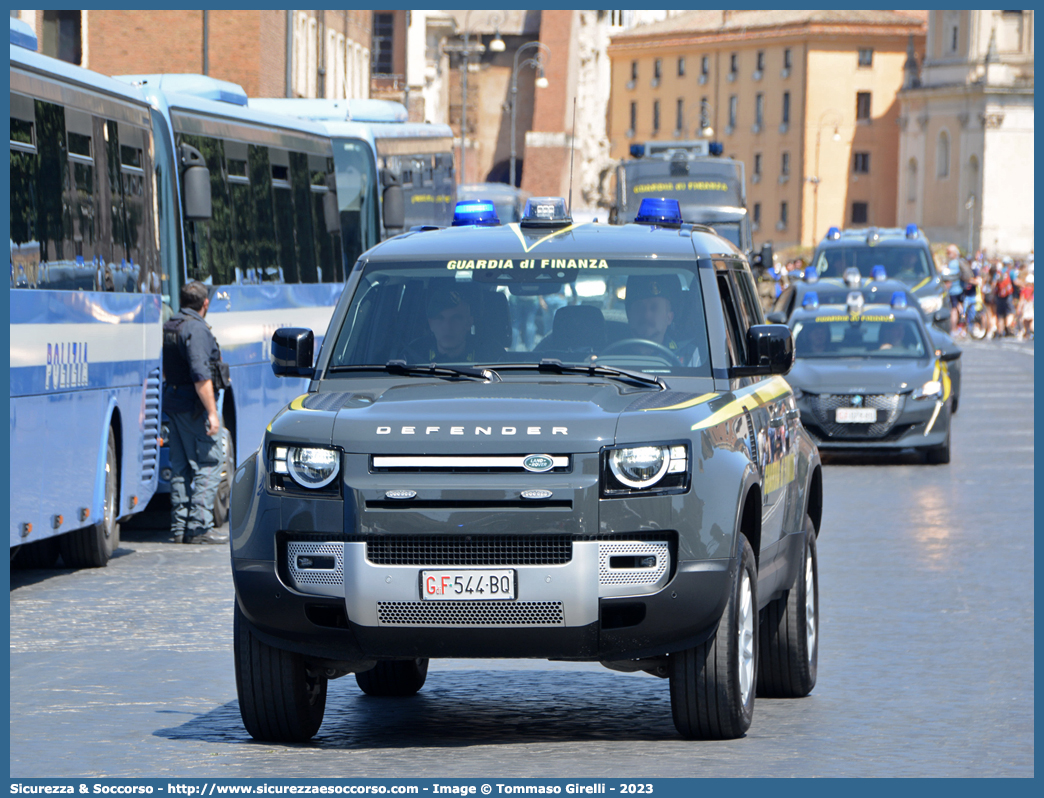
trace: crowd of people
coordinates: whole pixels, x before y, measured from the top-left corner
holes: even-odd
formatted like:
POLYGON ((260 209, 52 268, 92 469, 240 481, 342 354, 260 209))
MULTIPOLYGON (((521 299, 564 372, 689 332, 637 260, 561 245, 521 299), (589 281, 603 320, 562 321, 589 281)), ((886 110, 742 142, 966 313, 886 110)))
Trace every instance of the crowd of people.
POLYGON ((1025 260, 1015 260, 1010 257, 989 257, 980 249, 970 261, 961 257, 957 247, 952 245, 947 248, 945 277, 951 299, 951 321, 955 337, 993 338, 998 337, 1014 337, 1019 340, 1032 339, 1034 335, 1034 259, 1032 250, 1025 260))

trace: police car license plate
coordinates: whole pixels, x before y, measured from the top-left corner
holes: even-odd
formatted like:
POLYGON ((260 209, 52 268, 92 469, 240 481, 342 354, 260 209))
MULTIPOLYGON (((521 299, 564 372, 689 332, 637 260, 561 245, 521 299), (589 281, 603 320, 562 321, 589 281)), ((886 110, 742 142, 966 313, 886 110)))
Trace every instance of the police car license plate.
POLYGON ((421 598, 428 600, 485 600, 512 600, 516 598, 515 570, 509 569, 502 570, 421 570, 421 598))
POLYGON ((877 420, 877 410, 874 408, 837 408, 836 413, 836 423, 875 423, 877 420))

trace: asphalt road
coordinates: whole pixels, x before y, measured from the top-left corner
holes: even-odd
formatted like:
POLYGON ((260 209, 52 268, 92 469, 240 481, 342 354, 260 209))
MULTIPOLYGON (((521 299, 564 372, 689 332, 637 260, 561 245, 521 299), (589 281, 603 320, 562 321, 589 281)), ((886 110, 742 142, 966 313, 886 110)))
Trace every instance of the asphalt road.
POLYGON ((413 699, 374 699, 362 695, 351 676, 331 682, 325 722, 311 745, 287 746, 253 743, 241 725, 236 697, 231 639, 233 593, 225 547, 174 546, 159 531, 130 530, 106 570, 11 571, 10 776, 141 777, 435 777, 930 776, 1033 776, 1034 629, 1033 606, 1033 345, 991 342, 966 347, 961 407, 953 426, 953 462, 948 466, 923 466, 916 457, 832 459, 825 469, 825 512, 820 539, 821 640, 818 685, 806 700, 757 700, 752 728, 744 739, 712 743, 683 741, 672 727, 667 682, 644 674, 620 674, 595 665, 493 660, 433 661, 425 688, 413 699))

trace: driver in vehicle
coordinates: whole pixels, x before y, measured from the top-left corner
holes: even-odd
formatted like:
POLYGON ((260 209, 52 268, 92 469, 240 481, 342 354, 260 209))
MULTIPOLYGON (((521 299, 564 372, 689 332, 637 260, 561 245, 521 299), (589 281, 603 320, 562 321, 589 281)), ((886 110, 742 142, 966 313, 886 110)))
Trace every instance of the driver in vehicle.
POLYGON ((470 303, 463 292, 455 290, 436 289, 427 302, 427 319, 430 333, 410 343, 403 352, 402 357, 409 363, 464 362, 475 362, 485 358, 484 350, 476 336, 471 333, 474 322, 470 303))
MULTIPOLYGON (((651 342, 669 350, 679 362, 687 363, 692 352, 684 345, 675 340, 672 328, 675 318, 674 308, 680 303, 680 291, 676 275, 633 275, 628 278, 626 288, 626 311, 629 329, 633 338, 651 342)), ((652 356, 663 349, 642 346, 636 343, 632 351, 652 356)))
POLYGON ((902 324, 895 322, 887 322, 882 324, 879 336, 879 350, 900 349, 905 348, 906 329, 902 324))

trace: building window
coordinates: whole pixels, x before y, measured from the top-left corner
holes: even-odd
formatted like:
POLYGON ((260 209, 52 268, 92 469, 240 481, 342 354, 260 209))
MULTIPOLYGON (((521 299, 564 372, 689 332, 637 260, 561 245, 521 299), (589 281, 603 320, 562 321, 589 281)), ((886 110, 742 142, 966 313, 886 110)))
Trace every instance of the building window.
POLYGON ((781 156, 781 175, 785 176, 789 176, 790 172, 790 152, 783 152, 781 156))
POLYGON ((82 60, 81 43, 81 10, 70 11, 64 10, 59 11, 45 10, 43 14, 43 22, 40 49, 42 53, 79 66, 82 60))
POLYGON ((635 60, 631 62, 631 80, 635 82, 638 78, 638 62, 635 60))
POLYGON ((662 59, 658 58, 654 60, 654 79, 658 81, 662 75, 662 59))
POLYGON ((678 98, 676 102, 676 130, 681 132, 684 128, 684 98, 678 98))
POLYGON ((754 153, 753 170, 753 174, 760 176, 762 171, 762 153, 754 153))
POLYGON ((782 99, 782 115, 781 122, 784 124, 789 124, 790 120, 790 92, 784 92, 782 99))
POLYGON ((858 51, 858 67, 871 67, 873 59, 873 48, 860 48, 858 51))
POLYGON ((654 100, 653 105, 653 114, 652 125, 654 134, 658 132, 660 128, 660 100, 654 100))
POLYGON ((952 26, 951 33, 950 52, 957 52, 958 46, 959 26, 952 26))
POLYGON ((871 92, 857 92, 856 115, 856 119, 860 121, 868 121, 871 117, 871 92))
POLYGON ((917 160, 912 157, 908 163, 907 176, 907 202, 916 202, 917 196, 917 160))
POLYGON ((852 224, 868 224, 868 203, 864 202, 853 202, 851 220, 852 224))
POLYGON ((685 57, 679 57, 677 61, 677 77, 684 77, 686 73, 685 72, 685 57))
POLYGON ((937 178, 946 178, 949 176, 950 150, 949 137, 945 130, 940 132, 938 140, 936 153, 937 167, 937 178))
POLYGON ((731 95, 729 99, 729 127, 734 129, 737 125, 738 105, 738 95, 731 95))
POLYGON ((761 92, 756 95, 755 110, 755 126, 759 129, 763 126, 764 107, 764 96, 761 92))
POLYGON ((760 72, 764 71, 764 51, 757 51, 756 58, 756 70, 760 72))
POLYGON ((780 214, 779 223, 780 229, 786 228, 788 221, 788 203, 784 200, 780 205, 780 214))
POLYGON ((705 76, 709 76, 709 56, 701 56, 701 75, 705 76))
POLYGON ((730 73, 734 75, 738 72, 738 54, 733 52, 730 56, 730 73))
POLYGON ((790 70, 792 67, 792 52, 790 48, 785 48, 783 54, 783 65, 784 69, 790 70))
POLYGON ((390 75, 394 73, 393 49, 394 13, 373 12, 373 31, 372 35, 373 49, 371 54, 372 62, 371 72, 376 75, 390 75))
POLYGON ((709 111, 710 109, 709 100, 707 96, 701 97, 699 128, 701 133, 705 130, 710 127, 709 111))
POLYGON ((760 226, 761 218, 761 203, 755 203, 753 207, 753 223, 760 226))
POLYGON ((870 170, 869 168, 870 160, 870 153, 864 152, 856 152, 854 155, 853 172, 857 174, 868 174, 870 170))
POLYGON ((634 131, 636 130, 637 108, 637 103, 633 101, 630 104, 630 122, 629 129, 633 135, 634 131))

